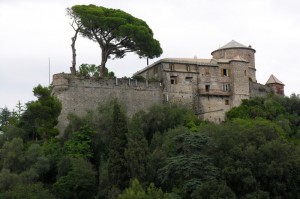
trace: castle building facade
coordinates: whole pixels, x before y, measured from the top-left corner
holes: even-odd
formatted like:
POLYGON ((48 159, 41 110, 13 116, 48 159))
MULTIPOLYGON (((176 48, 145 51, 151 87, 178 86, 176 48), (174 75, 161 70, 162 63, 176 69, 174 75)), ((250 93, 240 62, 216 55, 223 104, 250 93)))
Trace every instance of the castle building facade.
POLYGON ((58 119, 59 120, 58 127, 61 132, 68 126, 68 114, 73 113, 81 116, 85 115, 87 110, 93 110, 99 105, 116 98, 125 108, 129 116, 140 110, 146 110, 154 104, 171 103, 178 103, 192 109, 202 119, 218 123, 225 120, 225 113, 233 107, 240 105, 243 99, 247 99, 258 96, 264 96, 270 93, 274 93, 280 95, 284 95, 284 84, 273 75, 269 79, 265 85, 257 83, 256 77, 255 58, 255 50, 250 46, 243 45, 235 41, 232 41, 211 53, 212 58, 208 59, 189 58, 166 58, 158 61, 137 72, 133 75, 133 79, 129 78, 103 79, 98 80, 90 79, 85 79, 69 74, 55 74, 53 77, 53 93, 62 103, 62 111, 58 119), (137 76, 142 76, 145 81, 137 81, 137 76))
POLYGON ((162 82, 163 86, 163 96, 165 102, 169 102, 183 104, 193 108, 194 112, 204 119, 215 122, 222 122, 225 118, 225 113, 233 107, 240 105, 243 99, 248 99, 255 96, 262 96, 272 92, 282 95, 284 94, 284 84, 278 80, 275 76, 271 76, 266 85, 258 84, 256 79, 255 56, 255 50, 250 46, 245 46, 233 40, 232 41, 211 53, 212 59, 199 59, 195 57, 194 59, 186 59, 170 58, 162 59, 135 73, 134 76, 141 76, 149 80, 153 79, 162 82))

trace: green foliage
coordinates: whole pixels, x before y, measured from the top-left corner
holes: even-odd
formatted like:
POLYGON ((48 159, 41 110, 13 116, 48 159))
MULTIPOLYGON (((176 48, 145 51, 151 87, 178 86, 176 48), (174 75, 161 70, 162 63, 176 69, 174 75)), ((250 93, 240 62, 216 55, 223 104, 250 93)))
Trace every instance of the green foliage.
POLYGON ((70 138, 65 142, 64 146, 65 154, 71 157, 78 158, 88 159, 93 157, 92 144, 91 138, 94 133, 89 127, 85 126, 86 127, 83 127, 78 131, 73 132, 70 138))
MULTIPOLYGON (((203 183, 199 186, 197 188, 191 195, 191 198, 194 199, 217 199, 221 198, 228 199, 235 199, 236 197, 234 193, 226 184, 226 182, 222 181, 221 182, 217 180, 211 180, 203 183)), ((256 198, 258 197, 254 197, 252 198, 256 198)))
POLYGON ((105 70, 105 65, 108 59, 112 56, 115 58, 123 58, 127 52, 136 52, 141 57, 145 57, 154 58, 159 56, 162 54, 162 50, 158 41, 153 38, 153 32, 144 21, 134 17, 124 11, 92 5, 75 5, 70 10, 69 14, 72 18, 76 18, 77 21, 82 27, 79 32, 84 36, 98 43, 102 51, 102 61, 99 75, 104 76, 105 70))
POLYGON ((141 82, 145 82, 147 80, 142 76, 134 76, 133 79, 137 79, 136 80, 141 82))
POLYGON ((47 199, 55 199, 54 195, 51 194, 47 189, 43 187, 43 184, 39 183, 35 183, 37 184, 20 184, 5 192, 0 193, 0 198, 3 199, 28 199, 42 199, 40 198, 47 199))
POLYGON ((36 93, 39 100, 28 104, 34 103, 35 109, 31 107, 21 114, 20 122, 13 123, 10 119, 4 131, 0 136, 0 198, 98 198, 102 199, 113 198, 192 198, 298 198, 300 191, 300 147, 299 143, 300 127, 299 106, 299 96, 294 95, 289 98, 270 96, 266 98, 258 98, 244 101, 242 105, 229 112, 227 121, 221 124, 214 124, 199 121, 193 113, 177 105, 170 105, 154 106, 148 110, 137 113, 131 118, 126 118, 125 113, 116 101, 112 101, 87 112, 85 116, 81 117, 69 115, 70 124, 62 137, 49 138, 37 140, 28 139, 28 134, 34 132, 29 130, 28 110, 34 110, 37 114, 32 121, 47 122, 42 113, 43 108, 47 111, 56 110, 57 106, 52 106, 45 102, 52 100, 48 89, 38 88, 36 93), (129 179, 134 179, 129 187, 129 179))
POLYGON ((260 119, 254 120, 247 120, 237 119, 233 121, 214 128, 214 130, 208 129, 212 132, 212 136, 218 146, 210 152, 214 157, 216 166, 221 169, 221 176, 226 182, 227 186, 235 193, 238 198, 249 197, 255 195, 268 196, 272 198, 280 197, 285 198, 293 198, 299 188, 292 185, 299 182, 299 177, 294 176, 294 171, 299 171, 299 156, 299 152, 292 143, 288 143, 281 135, 283 130, 271 122, 266 120, 261 121, 260 119), (293 186, 294 190, 290 190, 289 186, 293 186))
POLYGON ((91 198, 96 195, 96 174, 91 163, 83 159, 79 158, 80 159, 71 158, 69 164, 65 165, 64 163, 60 165, 66 167, 64 172, 60 172, 65 175, 60 176, 57 181, 53 185, 53 192, 58 198, 67 199, 72 199, 91 198))
POLYGON ((113 198, 122 190, 127 186, 128 182, 127 164, 125 156, 125 151, 127 144, 127 139, 126 134, 128 133, 127 124, 126 118, 124 113, 120 110, 120 105, 115 101, 113 112, 113 126, 111 130, 111 135, 109 147, 108 171, 110 182, 111 191, 110 196, 113 198))
POLYGON ((15 186, 21 181, 20 176, 14 173, 10 172, 10 170, 8 169, 2 169, 0 173, 0 193, 4 193, 5 191, 10 190, 15 186))
POLYGON ((137 179, 133 179, 129 188, 125 189, 123 193, 118 196, 118 199, 173 199, 172 195, 171 194, 163 193, 163 192, 160 188, 156 188, 154 184, 152 182, 149 186, 146 191, 143 188, 137 179))
POLYGON ((250 119, 261 118, 273 121, 283 128, 287 137, 292 138, 297 137, 297 131, 299 127, 300 123, 300 111, 298 111, 300 107, 300 101, 299 97, 294 94, 290 98, 273 95, 270 95, 265 98, 259 97, 247 100, 243 100, 242 104, 238 107, 233 108, 225 114, 229 120, 236 118, 250 119))
POLYGON ((58 134, 58 130, 54 127, 58 123, 57 119, 61 111, 62 106, 57 97, 51 96, 51 92, 49 88, 39 85, 32 90, 34 94, 39 100, 32 102, 26 104, 27 108, 21 117, 19 127, 23 128, 30 136, 31 133, 31 139, 47 139, 55 136, 58 134))
POLYGON ((204 182, 214 179, 218 176, 218 168, 214 166, 213 159, 206 154, 206 148, 212 145, 212 144, 208 137, 200 134, 190 133, 184 133, 184 129, 180 135, 177 131, 173 137, 168 144, 168 157, 165 161, 164 165, 159 171, 158 176, 161 182, 168 191, 174 190, 178 190, 178 194, 185 198, 189 198, 191 193, 199 186, 204 182))
POLYGON ((26 132, 21 128, 19 128, 13 125, 9 125, 5 127, 5 131, 1 134, 0 135, 0 146, 2 146, 6 141, 10 141, 14 138, 18 138, 25 139, 26 135, 26 132))
POLYGON ((6 126, 9 124, 9 119, 11 115, 11 113, 6 106, 5 108, 1 108, 0 111, 0 130, 1 130, 6 126))
POLYGON ((148 144, 144 136, 144 134, 141 127, 141 123, 140 119, 136 114, 132 119, 129 127, 129 131, 127 137, 128 142, 127 147, 125 151, 125 156, 127 161, 129 172, 130 177, 131 179, 136 178, 143 182, 146 182, 147 171, 149 162, 149 157, 150 153, 148 148, 148 144))
POLYGON ((149 110, 150 111, 146 113, 142 111, 138 113, 141 118, 141 125, 143 129, 144 133, 149 145, 151 144, 151 141, 153 136, 155 132, 158 132, 163 133, 170 129, 174 128, 181 125, 193 128, 195 128, 195 126, 191 126, 190 124, 192 123, 196 125, 196 124, 200 124, 200 122, 192 111, 184 107, 174 104, 165 104, 163 105, 156 105, 152 106, 149 110))
POLYGON ((10 171, 14 172, 19 173, 24 170, 24 164, 25 160, 24 155, 24 149, 23 140, 20 138, 14 138, 13 140, 9 142, 5 142, 5 143, 3 146, 0 151, 1 163, 1 168, 9 169, 10 171))
POLYGON ((79 68, 79 71, 78 75, 84 78, 98 78, 99 76, 99 71, 98 67, 94 64, 81 64, 79 68))

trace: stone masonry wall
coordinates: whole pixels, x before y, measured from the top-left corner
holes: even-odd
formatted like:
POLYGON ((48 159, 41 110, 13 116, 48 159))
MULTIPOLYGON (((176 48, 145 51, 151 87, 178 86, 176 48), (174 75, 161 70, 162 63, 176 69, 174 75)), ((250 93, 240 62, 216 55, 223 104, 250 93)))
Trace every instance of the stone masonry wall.
POLYGON ((264 85, 254 82, 249 82, 250 93, 250 97, 264 97, 273 92, 271 88, 268 86, 264 85))
POLYGON ((163 102, 162 89, 159 82, 138 82, 134 80, 124 79, 113 79, 96 81, 87 79, 83 80, 77 77, 65 74, 57 74, 53 76, 53 95, 57 97, 62 103, 62 111, 58 119, 59 121, 57 126, 62 134, 68 123, 67 117, 69 113, 74 113, 80 116, 85 115, 87 110, 95 110, 100 103, 105 103, 116 98, 117 98, 127 111, 128 115, 131 116, 136 112, 140 110, 144 110, 155 104, 163 102))

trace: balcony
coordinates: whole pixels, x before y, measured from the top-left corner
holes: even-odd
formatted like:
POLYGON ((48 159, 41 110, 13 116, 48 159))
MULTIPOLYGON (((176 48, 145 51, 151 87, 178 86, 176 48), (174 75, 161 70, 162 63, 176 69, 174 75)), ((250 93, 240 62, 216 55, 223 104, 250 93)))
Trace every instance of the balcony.
POLYGON ((218 89, 208 89, 210 90, 202 89, 198 89, 198 94, 201 96, 230 96, 232 95, 232 91, 231 90, 227 91, 225 91, 218 89))

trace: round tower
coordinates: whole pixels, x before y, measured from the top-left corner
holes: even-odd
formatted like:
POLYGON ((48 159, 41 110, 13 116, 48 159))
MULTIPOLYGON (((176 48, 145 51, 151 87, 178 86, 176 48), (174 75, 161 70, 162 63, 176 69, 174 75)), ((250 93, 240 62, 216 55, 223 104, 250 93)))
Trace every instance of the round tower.
POLYGON ((213 57, 213 59, 232 59, 241 58, 246 61, 249 62, 249 66, 253 68, 255 68, 255 53, 256 51, 250 46, 248 46, 248 47, 233 40, 232 41, 216 50, 211 53, 211 54, 213 57))

